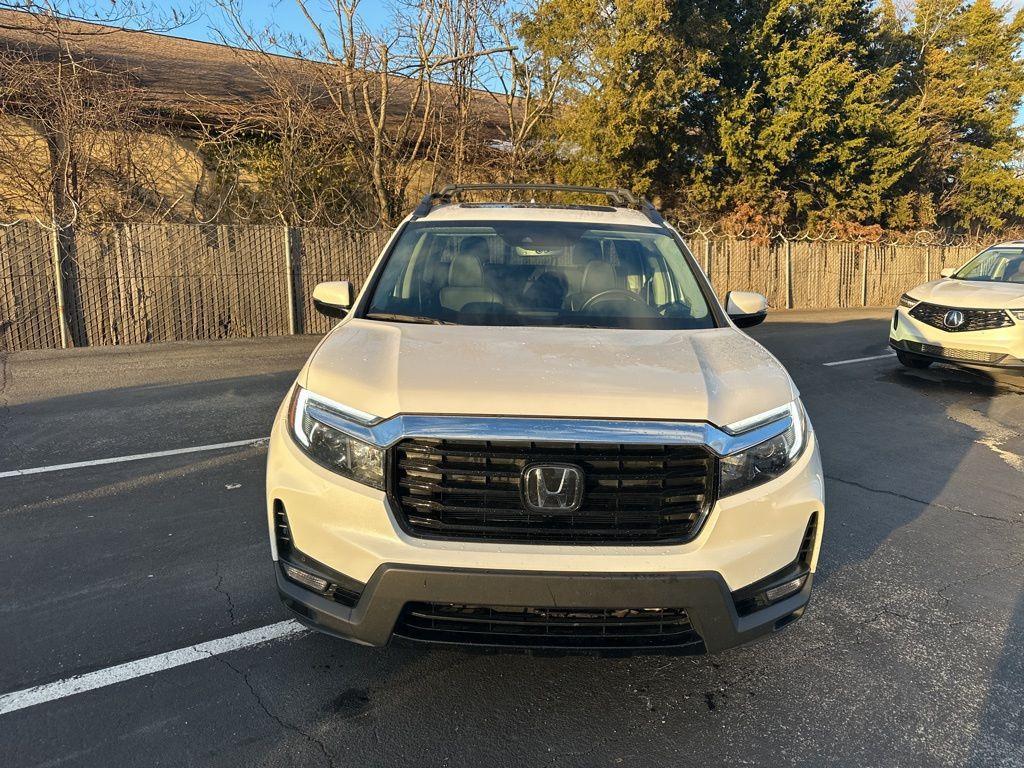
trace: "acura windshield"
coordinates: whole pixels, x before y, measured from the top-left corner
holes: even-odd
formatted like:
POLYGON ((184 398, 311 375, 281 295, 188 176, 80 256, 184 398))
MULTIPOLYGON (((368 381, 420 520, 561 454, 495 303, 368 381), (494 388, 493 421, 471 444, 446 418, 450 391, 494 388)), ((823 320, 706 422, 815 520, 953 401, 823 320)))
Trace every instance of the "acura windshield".
POLYGON ((457 223, 451 224, 420 222, 406 226, 374 286, 363 316, 372 319, 414 323, 676 329, 713 328, 717 324, 704 294, 677 240, 665 231, 651 228, 542 222, 457 223))
POLYGON ((976 281, 983 281, 1017 283, 1024 283, 1024 247, 999 247, 984 251, 969 262, 953 276, 957 279, 976 281))

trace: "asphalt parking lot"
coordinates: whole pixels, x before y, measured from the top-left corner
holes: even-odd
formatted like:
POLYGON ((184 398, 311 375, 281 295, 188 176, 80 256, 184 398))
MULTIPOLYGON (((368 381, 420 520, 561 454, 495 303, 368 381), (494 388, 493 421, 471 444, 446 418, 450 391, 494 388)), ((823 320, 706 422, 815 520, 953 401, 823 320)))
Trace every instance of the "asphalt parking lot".
POLYGON ((273 413, 315 340, 303 338, 18 354, 6 358, 0 413, 0 764, 14 766, 379 766, 630 766, 665 765, 1022 766, 1024 758, 1024 388, 943 367, 910 372, 885 353, 887 310, 778 314, 752 332, 790 368, 823 447, 829 505, 814 598, 805 617, 783 634, 715 657, 555 657, 408 648, 366 649, 292 627, 276 596, 266 540, 262 487, 265 448, 258 443, 21 475, 16 470, 258 439, 268 434, 273 413), (150 657, 161 659, 151 674, 119 666, 150 657), (75 694, 79 674, 99 686, 75 694), (241 635, 243 639, 187 650, 192 646, 241 635))

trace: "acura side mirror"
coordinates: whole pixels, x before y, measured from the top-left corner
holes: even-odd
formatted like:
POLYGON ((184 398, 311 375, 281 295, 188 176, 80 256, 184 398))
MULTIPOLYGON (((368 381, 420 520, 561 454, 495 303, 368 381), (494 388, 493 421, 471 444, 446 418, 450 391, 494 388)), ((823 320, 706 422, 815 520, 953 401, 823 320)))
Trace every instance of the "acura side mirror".
POLYGON ((746 328, 758 325, 765 320, 768 308, 768 302, 765 296, 759 293, 743 291, 731 291, 726 294, 726 311, 732 321, 740 328, 746 328))
POLYGON ((348 281, 334 281, 330 282, 323 282, 316 285, 313 292, 313 301, 315 309, 323 315, 334 318, 343 318, 352 306, 352 287, 348 281))
POLYGON ((945 268, 940 271, 940 278, 950 278, 957 272, 956 268, 945 268))

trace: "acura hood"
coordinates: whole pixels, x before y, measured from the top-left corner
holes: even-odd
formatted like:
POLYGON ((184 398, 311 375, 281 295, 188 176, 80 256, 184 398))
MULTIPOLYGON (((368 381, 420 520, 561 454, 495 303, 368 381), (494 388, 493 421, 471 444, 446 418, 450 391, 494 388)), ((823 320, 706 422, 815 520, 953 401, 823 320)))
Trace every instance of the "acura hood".
POLYGON ((972 281, 944 278, 923 284, 909 291, 908 294, 915 299, 945 306, 961 308, 1003 309, 1024 309, 1024 284, 1018 283, 972 281))
POLYGON ((722 426, 788 403, 796 396, 796 389, 781 364, 755 341, 734 328, 683 331, 422 325, 352 319, 340 324, 325 338, 300 374, 299 382, 313 392, 385 419, 398 413, 613 418, 707 421, 722 426))

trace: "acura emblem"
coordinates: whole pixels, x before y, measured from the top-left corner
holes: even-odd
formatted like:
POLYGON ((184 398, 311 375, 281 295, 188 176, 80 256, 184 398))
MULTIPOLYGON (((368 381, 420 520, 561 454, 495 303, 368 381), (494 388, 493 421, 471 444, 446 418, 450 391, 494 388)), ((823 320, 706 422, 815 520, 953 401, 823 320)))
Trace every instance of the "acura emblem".
POLYGON ((953 329, 958 328, 963 325, 965 321, 965 317, 962 311, 953 309, 946 312, 943 319, 943 322, 946 327, 953 329))
POLYGON ((536 464, 525 467, 521 477, 521 489, 524 504, 528 510, 540 512, 548 511, 573 512, 579 509, 582 499, 584 487, 584 476, 580 467, 569 464, 536 464))

